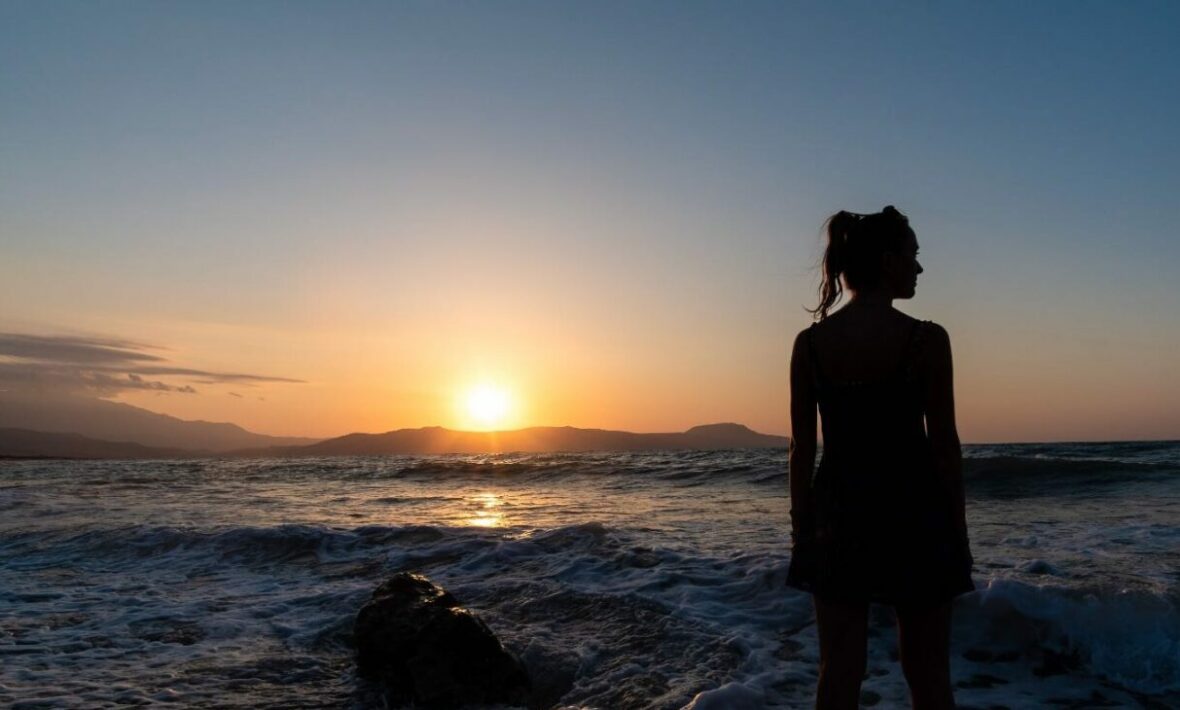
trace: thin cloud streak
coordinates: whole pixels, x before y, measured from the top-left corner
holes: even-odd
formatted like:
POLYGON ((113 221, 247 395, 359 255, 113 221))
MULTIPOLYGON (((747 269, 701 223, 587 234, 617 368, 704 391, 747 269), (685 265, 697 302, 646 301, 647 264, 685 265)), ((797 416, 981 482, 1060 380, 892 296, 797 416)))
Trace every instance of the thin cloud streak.
POLYGON ((147 377, 182 377, 200 384, 217 385, 231 383, 248 387, 266 383, 304 383, 300 379, 238 372, 218 372, 167 364, 167 359, 144 351, 164 349, 157 346, 122 339, 74 336, 51 336, 16 333, 0 333, 0 382, 19 388, 72 392, 84 391, 102 396, 112 396, 124 391, 143 390, 187 394, 196 394, 197 390, 189 384, 177 385, 147 377))
POLYGON ((13 333, 0 333, 0 356, 78 364, 132 362, 163 362, 165 358, 141 352, 154 346, 126 340, 72 336, 47 336, 13 333))
MULTIPOLYGON (((234 382, 238 382, 246 384, 253 383, 289 383, 302 384, 307 382, 300 379, 242 373, 221 373, 189 368, 183 368, 160 366, 146 366, 134 368, 135 373, 163 376, 184 376, 201 377, 197 381, 203 384, 220 384, 234 382)), ((120 369, 106 368, 90 368, 97 371, 126 371, 120 369)))

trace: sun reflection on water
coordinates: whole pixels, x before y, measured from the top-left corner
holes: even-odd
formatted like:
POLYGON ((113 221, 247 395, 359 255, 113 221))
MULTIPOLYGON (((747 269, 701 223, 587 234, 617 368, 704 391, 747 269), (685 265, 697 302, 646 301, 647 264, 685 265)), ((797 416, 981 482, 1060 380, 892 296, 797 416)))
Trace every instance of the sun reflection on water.
POLYGON ((467 504, 476 508, 473 515, 465 519, 466 524, 475 527, 500 527, 504 525, 504 514, 499 509, 503 503, 501 497, 492 493, 480 493, 467 499, 467 504))

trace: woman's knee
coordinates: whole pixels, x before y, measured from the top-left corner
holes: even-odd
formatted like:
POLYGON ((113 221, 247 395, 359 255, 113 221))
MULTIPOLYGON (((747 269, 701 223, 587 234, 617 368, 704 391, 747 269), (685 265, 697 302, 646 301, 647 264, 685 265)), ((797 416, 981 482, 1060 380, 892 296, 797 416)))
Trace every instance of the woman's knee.
POLYGON ((859 648, 851 644, 845 647, 839 648, 821 656, 819 670, 821 678, 825 678, 843 683, 855 681, 859 683, 865 676, 867 669, 867 653, 863 643, 859 648))
POLYGON ((930 651, 944 650, 949 649, 951 617, 951 605, 947 603, 926 607, 899 606, 894 608, 898 623, 899 640, 902 644, 917 647, 930 651))
POLYGON ((817 629, 819 637, 821 656, 838 649, 843 653, 850 647, 863 648, 867 639, 867 604, 826 601, 816 598, 815 602, 817 629))

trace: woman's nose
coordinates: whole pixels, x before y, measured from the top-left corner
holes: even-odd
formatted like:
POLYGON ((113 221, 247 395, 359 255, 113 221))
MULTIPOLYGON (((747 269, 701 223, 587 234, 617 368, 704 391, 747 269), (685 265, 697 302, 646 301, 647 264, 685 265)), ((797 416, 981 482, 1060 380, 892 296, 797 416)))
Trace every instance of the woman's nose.
POLYGON ((920 262, 915 261, 916 267, 916 274, 922 274, 924 270, 921 265, 920 262))

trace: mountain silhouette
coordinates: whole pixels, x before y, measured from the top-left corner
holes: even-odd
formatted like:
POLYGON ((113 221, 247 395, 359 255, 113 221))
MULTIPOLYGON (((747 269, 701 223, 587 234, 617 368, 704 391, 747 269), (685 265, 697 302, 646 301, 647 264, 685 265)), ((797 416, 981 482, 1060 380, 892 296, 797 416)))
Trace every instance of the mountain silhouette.
POLYGON ((754 448, 785 448, 789 442, 788 437, 760 434, 740 424, 726 423, 699 426, 677 433, 646 433, 567 427, 537 427, 508 431, 484 432, 458 431, 437 427, 398 430, 377 434, 354 433, 305 446, 234 452, 240 455, 321 456, 466 453, 619 451, 754 448))
POLYGON ((7 393, 0 396, 0 427, 15 428, 44 432, 71 433, 110 442, 136 443, 144 446, 212 452, 225 452, 238 449, 277 446, 296 446, 316 442, 314 438, 296 437, 276 437, 253 433, 235 424, 185 420, 122 403, 91 397, 68 395, 40 395, 7 393))
POLYGON ((0 428, 0 458, 68 458, 91 459, 157 459, 193 456, 196 452, 174 449, 150 447, 130 442, 118 442, 99 440, 71 433, 44 432, 13 428, 0 428))

